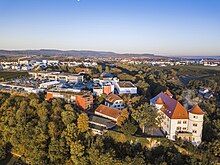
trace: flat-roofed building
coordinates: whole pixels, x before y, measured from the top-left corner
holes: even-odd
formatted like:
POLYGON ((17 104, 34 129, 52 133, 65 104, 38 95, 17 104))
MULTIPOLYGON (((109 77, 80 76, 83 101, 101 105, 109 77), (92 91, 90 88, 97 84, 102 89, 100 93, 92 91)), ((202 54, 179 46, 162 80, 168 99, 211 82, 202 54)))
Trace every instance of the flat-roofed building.
POLYGON ((74 82, 74 83, 83 82, 83 75, 75 74, 66 73, 54 72, 29 72, 29 76, 30 74, 33 78, 38 79, 46 79, 52 81, 59 81, 74 82))
POLYGON ((137 94, 137 88, 132 82, 128 81, 118 81, 120 82, 115 82, 114 84, 118 94, 137 94))

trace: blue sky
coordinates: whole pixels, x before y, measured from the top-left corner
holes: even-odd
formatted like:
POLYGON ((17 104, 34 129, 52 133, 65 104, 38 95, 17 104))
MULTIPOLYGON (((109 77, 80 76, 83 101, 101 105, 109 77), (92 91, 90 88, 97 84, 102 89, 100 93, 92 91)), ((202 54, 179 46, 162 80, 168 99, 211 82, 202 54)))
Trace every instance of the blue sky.
POLYGON ((163 55, 220 55, 220 0, 80 0, 78 3, 77 0, 0 0, 0 49, 29 49, 50 48, 68 50, 68 49, 83 50, 96 50, 113 51, 121 53, 129 52, 130 53, 153 53, 163 55))

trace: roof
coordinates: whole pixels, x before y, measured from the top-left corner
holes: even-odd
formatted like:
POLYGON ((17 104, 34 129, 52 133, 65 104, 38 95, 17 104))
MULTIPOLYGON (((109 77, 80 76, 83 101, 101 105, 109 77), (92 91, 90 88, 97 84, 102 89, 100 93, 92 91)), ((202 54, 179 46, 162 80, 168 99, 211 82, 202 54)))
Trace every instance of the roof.
POLYGON ((122 88, 134 88, 135 86, 129 81, 121 81, 117 83, 119 84, 118 85, 122 88))
POLYGON ((202 109, 197 105, 196 105, 190 110, 190 114, 191 113, 199 115, 203 115, 204 113, 202 109))
POLYGON ((58 81, 48 81, 50 82, 41 83, 40 85, 48 86, 51 85, 56 85, 61 83, 58 81))
POLYGON ((116 126, 115 122, 111 121, 111 120, 100 117, 94 115, 90 115, 92 116, 89 116, 89 123, 97 125, 102 125, 108 127, 106 128, 111 128, 115 126, 116 126))
POLYGON ((156 104, 164 104, 163 99, 162 101, 161 97, 158 97, 157 101, 156 99, 156 104))
POLYGON ((163 112, 170 118, 173 119, 188 119, 188 111, 176 100, 170 97, 166 94, 162 92, 156 96, 155 97, 151 99, 151 103, 152 102, 155 104, 159 97, 160 98, 161 98, 164 104, 162 111, 163 112))
POLYGON ((167 89, 164 93, 168 95, 169 96, 173 96, 173 94, 167 89))
POLYGON ((120 115, 121 113, 121 111, 113 108, 111 108, 107 106, 103 105, 99 105, 99 107, 94 111, 100 113, 106 116, 110 116, 109 117, 117 119, 120 115))
POLYGON ((111 102, 109 103, 113 103, 118 100, 122 100, 123 99, 119 96, 115 94, 112 93, 108 95, 106 99, 106 101, 111 102))

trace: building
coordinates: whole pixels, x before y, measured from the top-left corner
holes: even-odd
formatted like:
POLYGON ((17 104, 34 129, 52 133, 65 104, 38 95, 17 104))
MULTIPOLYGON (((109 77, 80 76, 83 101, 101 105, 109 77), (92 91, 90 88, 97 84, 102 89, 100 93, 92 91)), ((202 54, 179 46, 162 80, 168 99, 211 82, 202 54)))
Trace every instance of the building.
POLYGON ((107 81, 108 82, 103 81, 102 83, 103 89, 103 93, 107 95, 109 95, 109 94, 114 92, 114 85, 112 83, 107 81))
POLYGON ((200 88, 199 90, 199 94, 203 95, 209 92, 209 89, 205 88, 200 88))
POLYGON ((121 111, 117 109, 111 108, 107 106, 103 105, 99 105, 99 106, 95 111, 95 115, 97 115, 111 120, 115 122, 117 122, 118 118, 121 114, 121 111))
POLYGON ((116 123, 111 120, 97 116, 93 115, 90 115, 89 118, 89 123, 92 124, 102 127, 105 129, 111 129, 116 126, 116 123))
POLYGON ((101 96, 99 95, 105 94, 107 95, 114 92, 114 86, 112 82, 108 80, 106 80, 94 79, 93 82, 93 93, 97 96, 101 96))
POLYGON ((82 110, 86 110, 90 109, 93 105, 93 96, 91 92, 83 92, 81 93, 76 95, 76 105, 82 109, 82 110))
POLYGON ((114 82, 115 89, 116 89, 118 94, 137 94, 137 88, 134 84, 129 81, 120 81, 118 82, 114 82))
POLYGON ((38 86, 43 89, 48 89, 57 85, 61 83, 60 82, 55 80, 56 81, 51 81, 43 83, 42 83, 38 86))
POLYGON ((103 93, 103 88, 101 84, 99 83, 94 83, 93 86, 93 94, 96 96, 101 96, 103 93))
POLYGON ((58 91, 48 91, 46 95, 45 100, 50 101, 54 98, 61 98, 70 103, 71 103, 75 102, 77 93, 76 92, 72 92, 58 91))
POLYGON ((44 79, 52 81, 59 81, 72 82, 76 83, 81 82, 83 82, 83 75, 75 74, 66 73, 54 72, 29 72, 29 76, 30 75, 35 79, 40 79, 40 80, 44 79))
POLYGON ((163 131, 166 135, 168 139, 172 140, 176 140, 177 138, 181 138, 185 140, 191 141, 194 145, 199 145, 201 142, 202 137, 203 121, 204 112, 202 111, 198 105, 196 105, 192 108, 188 110, 187 110, 176 100, 171 97, 173 96, 168 95, 168 94, 167 90, 166 92, 162 92, 150 100, 150 104, 155 106, 158 110, 158 114, 159 113, 163 116, 163 120, 161 124, 162 129, 163 131))
POLYGON ((125 108, 125 105, 123 99, 119 96, 115 94, 111 93, 112 94, 109 94, 105 100, 105 105, 109 107, 121 110, 125 108))
POLYGON ((33 93, 37 94, 41 92, 45 92, 44 91, 43 89, 40 89, 33 85, 29 84, 21 84, 15 83, 11 82, 13 83, 7 82, 9 83, 0 83, 0 89, 6 91, 10 92, 13 91, 19 92, 22 93, 33 93))

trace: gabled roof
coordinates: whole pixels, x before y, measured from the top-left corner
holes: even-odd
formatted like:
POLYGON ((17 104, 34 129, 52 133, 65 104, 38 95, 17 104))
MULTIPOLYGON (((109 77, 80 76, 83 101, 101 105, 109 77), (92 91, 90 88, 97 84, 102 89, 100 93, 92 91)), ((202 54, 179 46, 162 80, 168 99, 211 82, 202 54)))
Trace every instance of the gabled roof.
POLYGON ((96 113, 96 112, 103 115, 116 119, 120 116, 121 112, 122 111, 112 108, 111 108, 107 106, 103 105, 99 105, 99 106, 95 111, 95 115, 96 113))
POLYGON ((176 100, 172 98, 168 95, 162 92, 156 96, 153 99, 152 97, 151 101, 154 105, 158 99, 159 98, 161 98, 164 104, 163 109, 162 107, 162 112, 164 112, 169 118, 174 119, 188 119, 188 113, 186 109, 176 100))
POLYGON ((203 115, 204 113, 202 109, 197 105, 196 105, 190 110, 190 114, 191 113, 199 115, 203 115))
POLYGON ((108 95, 106 99, 107 102, 113 103, 118 100, 122 100, 123 99, 119 96, 115 94, 112 93, 108 95))
POLYGON ((173 94, 167 89, 164 93, 168 95, 169 96, 173 96, 173 94))

